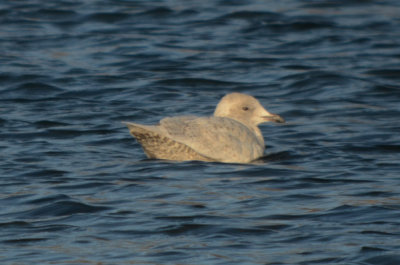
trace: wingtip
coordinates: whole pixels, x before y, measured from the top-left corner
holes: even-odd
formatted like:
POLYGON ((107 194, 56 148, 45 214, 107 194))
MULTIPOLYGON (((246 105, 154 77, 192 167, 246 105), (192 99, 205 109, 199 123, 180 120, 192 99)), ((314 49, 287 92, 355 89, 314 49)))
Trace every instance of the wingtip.
POLYGON ((137 125, 135 123, 123 121, 120 123, 127 125, 125 126, 133 125, 137 125))
POLYGON ((121 121, 121 123, 128 127, 129 127, 129 122, 123 121, 121 121))
POLYGON ((129 130, 130 132, 133 128, 137 128, 137 125, 133 123, 124 121, 120 122, 125 125, 129 130))
POLYGON ((145 126, 138 124, 130 122, 123 122, 128 128, 131 131, 135 131, 139 129, 137 128, 139 128, 143 129, 145 126))

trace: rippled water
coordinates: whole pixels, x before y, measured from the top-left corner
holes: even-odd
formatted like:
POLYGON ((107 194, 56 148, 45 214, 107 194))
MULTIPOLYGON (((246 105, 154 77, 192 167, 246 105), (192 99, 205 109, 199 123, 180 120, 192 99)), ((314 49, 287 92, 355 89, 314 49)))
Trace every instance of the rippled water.
POLYGON ((396 0, 274 1, 239 0, 231 1, 130 1, 126 0, 56 1, 21 1, 0 2, 0 151, 0 258, 1 264, 391 264, 400 264, 400 84, 400 4, 396 0), (288 122, 283 125, 268 124, 261 128, 266 140, 266 156, 255 164, 245 165, 195 162, 170 162, 147 159, 140 147, 120 122, 155 123, 164 116, 188 114, 209 115, 223 94, 233 91, 244 92, 255 96, 272 112, 281 114, 288 122))

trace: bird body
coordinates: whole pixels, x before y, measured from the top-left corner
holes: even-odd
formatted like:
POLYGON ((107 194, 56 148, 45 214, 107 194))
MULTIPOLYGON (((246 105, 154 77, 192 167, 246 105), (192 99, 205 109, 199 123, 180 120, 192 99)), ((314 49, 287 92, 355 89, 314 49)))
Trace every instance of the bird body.
POLYGON ((142 146, 146 155, 150 158, 164 159, 181 161, 190 160, 213 161, 217 162, 238 163, 248 163, 262 156, 265 148, 263 137, 257 125, 260 123, 270 121, 285 122, 279 115, 268 113, 254 97, 248 95, 237 93, 233 93, 227 95, 221 99, 214 113, 214 116, 207 117, 185 116, 169 117, 162 119, 158 125, 144 125, 128 122, 126 123, 130 132, 142 146))

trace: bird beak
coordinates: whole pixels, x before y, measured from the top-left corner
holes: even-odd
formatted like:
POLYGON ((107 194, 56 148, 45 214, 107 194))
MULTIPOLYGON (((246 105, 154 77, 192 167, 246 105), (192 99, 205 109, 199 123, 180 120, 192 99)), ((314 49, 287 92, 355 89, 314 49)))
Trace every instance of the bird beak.
POLYGON ((269 115, 265 116, 263 116, 264 120, 266 121, 270 121, 280 123, 284 123, 285 121, 280 115, 276 114, 269 113, 269 115))

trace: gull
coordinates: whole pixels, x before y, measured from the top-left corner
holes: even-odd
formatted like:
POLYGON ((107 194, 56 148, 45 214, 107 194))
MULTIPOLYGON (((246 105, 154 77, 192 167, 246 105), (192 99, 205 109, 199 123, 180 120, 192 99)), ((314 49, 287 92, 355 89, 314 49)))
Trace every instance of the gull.
POLYGON ((131 134, 141 145, 148 158, 182 161, 195 160, 213 162, 236 163, 249 163, 263 156, 265 148, 264 139, 258 125, 269 121, 280 123, 286 122, 281 116, 268 112, 260 103, 257 99, 250 95, 239 93, 231 93, 226 95, 221 99, 216 108, 213 115, 208 117, 186 116, 167 117, 161 120, 158 125, 145 125, 129 122, 125 122, 131 134))

